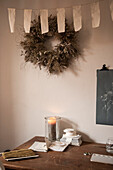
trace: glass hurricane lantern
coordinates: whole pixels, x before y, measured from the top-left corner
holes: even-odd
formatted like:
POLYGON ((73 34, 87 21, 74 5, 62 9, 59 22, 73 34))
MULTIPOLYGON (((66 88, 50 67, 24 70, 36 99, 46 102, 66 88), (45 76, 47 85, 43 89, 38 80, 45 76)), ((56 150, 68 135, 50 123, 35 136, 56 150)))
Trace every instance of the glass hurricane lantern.
POLYGON ((46 142, 50 142, 59 141, 60 139, 60 123, 61 117, 55 116, 47 116, 49 117, 45 117, 45 140, 46 142))

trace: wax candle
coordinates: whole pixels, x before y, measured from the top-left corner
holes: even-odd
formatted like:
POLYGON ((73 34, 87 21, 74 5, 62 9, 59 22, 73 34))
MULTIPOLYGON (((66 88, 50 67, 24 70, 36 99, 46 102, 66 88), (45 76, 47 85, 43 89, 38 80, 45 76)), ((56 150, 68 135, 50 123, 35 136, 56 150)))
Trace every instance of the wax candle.
POLYGON ((50 117, 48 120, 48 136, 50 141, 55 141, 56 139, 56 118, 54 117, 50 117))

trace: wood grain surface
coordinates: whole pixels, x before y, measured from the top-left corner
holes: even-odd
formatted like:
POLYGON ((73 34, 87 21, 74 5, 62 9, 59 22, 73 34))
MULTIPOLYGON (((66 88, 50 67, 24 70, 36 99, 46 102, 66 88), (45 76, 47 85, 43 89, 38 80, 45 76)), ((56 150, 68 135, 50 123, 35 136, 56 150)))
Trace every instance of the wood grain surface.
MULTIPOLYGON (((86 152, 102 154, 107 155, 113 155, 106 152, 105 146, 104 144, 100 144, 94 143, 82 142, 84 143, 80 146, 68 146, 68 148, 63 152, 47 151, 49 152, 36 152, 39 154, 39 158, 29 159, 17 161, 5 161, 1 156, 0 159, 7 170, 11 169, 18 170, 113 170, 113 165, 100 163, 90 162, 90 159, 91 155, 89 155, 85 156, 84 153, 86 152)), ((32 145, 35 141, 44 141, 44 138, 42 137, 37 137, 38 136, 35 137, 16 148, 14 149, 26 149, 32 145)))

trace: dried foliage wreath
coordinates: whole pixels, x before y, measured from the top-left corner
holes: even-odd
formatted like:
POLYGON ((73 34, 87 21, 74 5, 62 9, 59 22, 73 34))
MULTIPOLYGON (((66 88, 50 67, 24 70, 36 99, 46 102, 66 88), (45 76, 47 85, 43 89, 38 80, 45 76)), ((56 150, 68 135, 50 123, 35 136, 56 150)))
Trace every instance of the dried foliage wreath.
POLYGON ((24 40, 20 42, 20 44, 24 50, 21 51, 21 55, 24 55, 25 57, 25 62, 30 62, 34 64, 34 65, 38 65, 40 68, 40 70, 42 66, 46 68, 49 72, 50 73, 54 74, 58 74, 61 72, 62 72, 72 64, 73 60, 77 59, 80 54, 80 52, 78 44, 78 33, 77 33, 73 30, 70 27, 67 23, 67 21, 66 20, 65 27, 65 32, 63 33, 58 33, 57 28, 57 17, 55 16, 51 16, 48 18, 49 26, 49 32, 44 34, 41 34, 41 30, 40 17, 38 17, 38 22, 37 20, 33 20, 31 25, 30 32, 31 33, 24 33, 24 40), (54 41, 52 39, 53 37, 55 41, 56 40, 60 42, 53 47, 50 44, 50 42, 54 41))

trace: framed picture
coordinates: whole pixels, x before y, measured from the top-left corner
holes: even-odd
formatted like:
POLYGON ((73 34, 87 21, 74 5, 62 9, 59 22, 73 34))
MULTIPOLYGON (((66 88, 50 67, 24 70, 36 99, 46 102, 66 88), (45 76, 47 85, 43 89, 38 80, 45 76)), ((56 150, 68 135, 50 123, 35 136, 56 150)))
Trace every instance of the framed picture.
POLYGON ((97 91, 96 108, 96 124, 113 125, 113 71, 112 69, 110 70, 97 70, 97 91))

